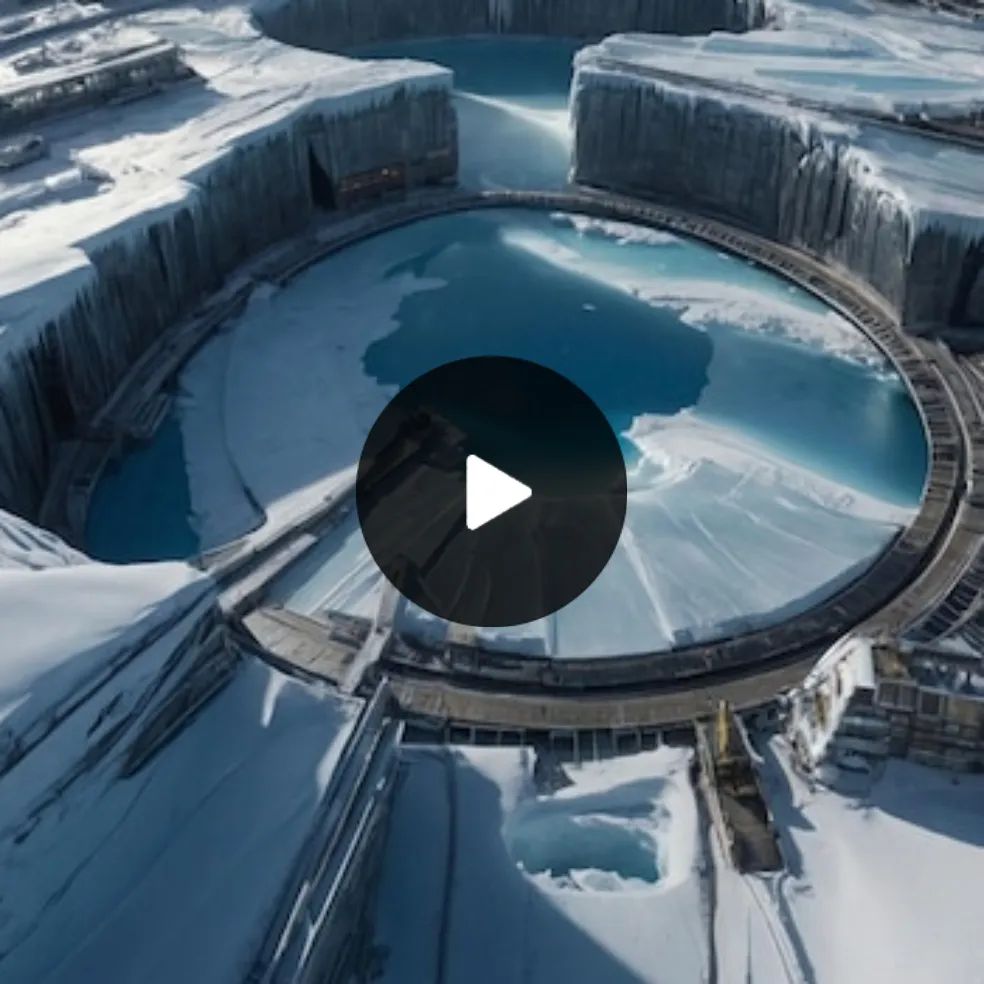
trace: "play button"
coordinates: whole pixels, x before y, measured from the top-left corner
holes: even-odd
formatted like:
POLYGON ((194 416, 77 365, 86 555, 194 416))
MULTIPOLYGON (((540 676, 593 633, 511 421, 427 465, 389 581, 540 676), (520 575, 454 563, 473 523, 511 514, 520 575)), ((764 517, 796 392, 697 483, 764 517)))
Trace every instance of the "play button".
POLYGON ((475 455, 468 455, 466 459, 466 528, 473 531, 530 498, 533 490, 475 455))
POLYGON ((465 626, 494 627, 526 624, 553 614, 583 593, 607 565, 621 534, 626 508, 626 477, 621 445, 603 413, 583 391, 563 376, 530 361, 501 357, 479 357, 445 364, 415 379, 393 398, 371 428, 359 462, 356 489, 358 516, 367 547, 382 573, 406 598, 437 617, 465 626))

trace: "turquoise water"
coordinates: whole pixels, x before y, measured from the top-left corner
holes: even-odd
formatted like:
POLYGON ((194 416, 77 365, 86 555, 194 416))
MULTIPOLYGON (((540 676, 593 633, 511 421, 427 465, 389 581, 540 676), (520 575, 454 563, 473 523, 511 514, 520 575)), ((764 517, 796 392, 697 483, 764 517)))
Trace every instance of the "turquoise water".
POLYGON ((94 558, 108 562, 121 563, 187 558, 199 552, 199 541, 190 524, 191 507, 180 426, 172 414, 164 422, 151 442, 128 453, 118 462, 108 468, 95 490, 90 506, 85 537, 86 551, 94 558))
POLYGON ((511 39, 474 37, 416 41, 361 47, 353 50, 352 54, 368 58, 398 57, 437 63, 453 69, 455 89, 459 92, 502 98, 525 106, 561 107, 566 106, 572 72, 573 58, 584 42, 561 39, 511 39))
MULTIPOLYGON (((596 816, 562 812, 558 810, 545 810, 512 825, 515 829, 508 831, 508 843, 511 856, 521 869, 530 874, 546 873, 563 884, 572 876, 584 877, 586 872, 598 872, 619 881, 613 884, 605 877, 600 884, 617 890, 624 879, 647 885, 654 884, 661 880, 655 843, 644 827, 636 823, 626 823, 621 816, 612 817, 608 810, 596 816)), ((639 810, 630 818, 637 821, 646 816, 644 810, 639 810)))
MULTIPOLYGON (((801 344, 788 344, 719 322, 696 328, 684 323, 675 310, 646 303, 616 287, 551 264, 502 240, 512 232, 531 233, 588 261, 633 272, 676 276, 699 269, 702 278, 751 290, 776 291, 776 278, 693 242, 653 245, 585 235, 537 213, 504 212, 494 220, 480 214, 451 216, 416 224, 391 235, 394 256, 408 256, 385 271, 386 279, 407 273, 445 280, 446 286, 405 297, 397 315, 398 329, 366 348, 364 370, 381 384, 402 386, 440 363, 476 355, 509 355, 541 363, 572 379, 596 401, 620 434, 641 414, 671 415, 689 408, 771 446, 786 457, 849 486, 898 504, 910 505, 919 500, 928 456, 918 414, 899 381, 883 371, 835 358, 801 344), (712 360, 727 370, 716 373, 713 387, 708 385, 712 360)), ((801 292, 793 299, 801 310, 824 314, 823 306, 801 292)), ((630 460, 634 446, 622 442, 630 460)), ((790 299, 789 287, 780 285, 785 299, 790 299)))

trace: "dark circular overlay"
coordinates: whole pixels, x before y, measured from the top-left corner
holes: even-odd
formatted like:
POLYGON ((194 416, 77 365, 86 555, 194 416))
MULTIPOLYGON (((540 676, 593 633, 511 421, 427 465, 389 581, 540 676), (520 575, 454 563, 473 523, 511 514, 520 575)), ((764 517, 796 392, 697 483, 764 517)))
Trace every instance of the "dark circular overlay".
POLYGON ((606 566, 619 540, 626 512, 626 473, 619 441, 601 410, 580 388, 554 371, 525 360, 492 356, 458 360, 431 370, 402 389, 383 411, 370 431, 359 462, 356 491, 358 516, 368 549, 384 575, 406 598, 437 617, 465 626, 496 627, 524 624, 555 613, 586 590, 606 566), (471 532, 466 525, 466 457, 473 454, 533 490, 529 498, 471 532))

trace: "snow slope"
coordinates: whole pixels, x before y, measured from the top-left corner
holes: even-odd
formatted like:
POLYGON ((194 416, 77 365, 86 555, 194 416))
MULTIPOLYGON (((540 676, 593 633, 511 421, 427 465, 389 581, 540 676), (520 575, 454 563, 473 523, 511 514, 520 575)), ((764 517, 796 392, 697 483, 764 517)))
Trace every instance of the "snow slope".
POLYGON ((767 748, 765 765, 770 803, 783 835, 783 848, 789 863, 790 874, 776 879, 749 878, 722 893, 717 924, 721 952, 728 955, 721 978, 780 984, 784 977, 765 970, 775 966, 775 938, 794 972, 790 979, 822 984, 869 984, 873 981, 892 981, 898 984, 978 980, 984 952, 973 893, 984 874, 984 843, 980 820, 984 812, 984 780, 975 776, 956 776, 901 761, 889 761, 883 775, 867 790, 840 793, 821 787, 812 790, 789 769, 780 739, 767 748))
POLYGON ((82 553, 68 546, 53 534, 5 511, 0 511, 0 568, 39 570, 83 563, 88 559, 82 553))
POLYGON ((29 732, 63 701, 110 671, 118 659, 143 638, 180 620, 210 596, 211 581, 185 564, 153 564, 122 568, 90 562, 49 534, 34 530, 22 521, 0 511, 0 620, 6 642, 0 654, 0 733, 7 741, 29 732))
POLYGON ((467 749, 417 750, 408 753, 408 776, 398 795, 384 872, 378 919, 378 940, 388 951, 382 979, 387 984, 430 984, 442 959, 447 980, 477 984, 598 984, 694 984, 705 979, 708 957, 704 924, 697 808, 687 778, 688 750, 664 748, 632 757, 570 770, 574 785, 553 796, 537 797, 531 781, 532 753, 527 749, 467 749), (574 882, 523 874, 510 854, 510 841, 531 830, 531 819, 546 816, 557 825, 547 827, 545 847, 584 863, 574 882), (636 884, 611 874, 620 852, 605 835, 608 827, 656 852, 663 877, 654 884, 636 884))
POLYGON ((287 873, 310 826, 361 704, 306 687, 256 662, 248 663, 178 737, 130 779, 118 778, 121 749, 172 684, 174 660, 185 637, 215 601, 211 579, 181 563, 118 567, 95 563, 4 513, 0 515, 0 790, 0 977, 6 984, 170 982, 238 983, 254 953, 287 873))
POLYGON ((250 663, 192 724, 131 780, 116 779, 114 761, 103 762, 44 811, 25 838, 15 838, 7 827, 0 838, 0 869, 5 888, 0 908, 0 976, 10 984, 69 984, 97 980, 110 984, 174 984, 236 984, 243 979, 262 937, 280 890, 315 816, 320 799, 354 721, 358 703, 318 693, 258 663, 250 663))

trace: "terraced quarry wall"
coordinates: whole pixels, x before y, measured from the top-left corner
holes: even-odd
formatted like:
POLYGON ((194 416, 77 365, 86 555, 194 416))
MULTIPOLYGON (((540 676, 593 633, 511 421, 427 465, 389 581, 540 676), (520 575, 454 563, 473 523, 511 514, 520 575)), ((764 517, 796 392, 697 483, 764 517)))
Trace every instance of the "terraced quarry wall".
POLYGON ((805 114, 790 112, 782 104, 731 98, 725 93, 697 87, 683 88, 656 78, 591 71, 577 73, 571 100, 576 132, 572 176, 577 182, 650 198, 734 222, 779 243, 791 245, 835 265, 880 294, 905 325, 919 331, 928 326, 984 326, 984 225, 918 208, 903 191, 877 175, 852 145, 848 125, 838 134, 805 114))
POLYGON ((184 177, 192 188, 185 201, 107 231, 87 252, 93 270, 72 302, 35 335, 5 351, 0 362, 0 507, 33 520, 38 513, 59 447, 80 437, 96 412, 112 394, 139 357, 163 331, 193 309, 247 259, 306 226, 320 207, 334 207, 334 198, 347 186, 368 197, 391 188, 372 186, 377 174, 397 175, 400 188, 455 176, 457 165, 456 120, 448 89, 407 86, 377 105, 341 114, 315 110, 239 140, 200 173, 184 177))
POLYGON ((340 50, 354 46, 416 38, 487 34, 502 34, 594 38, 621 31, 673 34, 706 34, 712 31, 745 31, 765 23, 764 0, 564 0, 381 0, 375 4, 352 0, 277 0, 256 7, 256 17, 269 35, 289 44, 327 50, 340 50))

